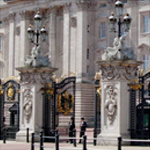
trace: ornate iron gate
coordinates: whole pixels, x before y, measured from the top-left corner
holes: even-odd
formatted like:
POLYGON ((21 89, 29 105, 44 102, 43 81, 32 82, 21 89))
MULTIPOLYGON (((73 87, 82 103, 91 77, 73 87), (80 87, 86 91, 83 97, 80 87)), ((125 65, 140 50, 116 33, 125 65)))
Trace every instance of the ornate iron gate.
POLYGON ((150 131, 149 127, 150 125, 150 72, 144 75, 145 76, 140 76, 138 82, 136 83, 129 84, 130 88, 130 109, 131 113, 130 120, 131 123, 130 128, 130 134, 132 139, 137 139, 135 138, 142 139, 149 139, 150 137, 149 133, 150 131))
POLYGON ((60 113, 64 113, 64 115, 72 115, 75 119, 75 87, 76 77, 70 77, 66 78, 59 83, 53 82, 53 84, 49 84, 44 87, 43 91, 43 100, 44 116, 43 125, 44 135, 53 135, 55 134, 55 130, 59 123, 58 118, 60 113))
POLYGON ((3 136, 3 132, 2 132, 4 128, 7 130, 7 139, 15 139, 16 132, 20 131, 19 130, 19 114, 20 96, 20 84, 16 81, 11 79, 9 80, 8 80, 3 84, 1 86, 0 104, 0 137, 2 140, 3 136))

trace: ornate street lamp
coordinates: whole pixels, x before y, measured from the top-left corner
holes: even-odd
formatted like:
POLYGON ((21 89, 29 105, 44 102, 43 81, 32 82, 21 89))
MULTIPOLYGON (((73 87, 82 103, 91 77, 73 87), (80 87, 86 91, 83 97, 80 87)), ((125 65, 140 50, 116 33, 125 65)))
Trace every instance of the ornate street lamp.
POLYGON ((34 22, 35 28, 34 30, 31 24, 27 30, 28 36, 29 41, 34 44, 34 45, 32 49, 31 54, 30 56, 26 56, 25 59, 24 64, 25 66, 36 67, 51 67, 51 63, 49 59, 48 55, 43 55, 40 51, 41 49, 39 45, 39 41, 43 42, 46 41, 47 41, 47 31, 44 26, 41 28, 42 17, 41 16, 39 12, 39 10, 36 15, 34 17, 34 22), (39 36, 40 38, 42 40, 39 40, 39 36))
POLYGON ((39 45, 39 36, 41 36, 41 40, 44 41, 48 40, 47 39, 47 30, 45 28, 45 26, 44 26, 41 28, 42 17, 41 16, 39 12, 39 10, 36 15, 34 17, 35 30, 34 31, 31 24, 27 30, 28 35, 28 39, 38 47, 39 45), (34 42, 35 38, 36 36, 36 42, 34 42))
MULTIPOLYGON (((119 0, 115 3, 117 17, 118 17, 118 38, 122 37, 121 36, 121 26, 124 25, 124 32, 128 32, 130 28, 130 25, 132 20, 128 13, 124 16, 123 21, 122 19, 123 13, 123 9, 124 5, 123 2, 122 2, 119 0)), ((109 16, 110 31, 111 32, 116 32, 116 27, 117 19, 114 15, 113 11, 110 17, 109 16)))

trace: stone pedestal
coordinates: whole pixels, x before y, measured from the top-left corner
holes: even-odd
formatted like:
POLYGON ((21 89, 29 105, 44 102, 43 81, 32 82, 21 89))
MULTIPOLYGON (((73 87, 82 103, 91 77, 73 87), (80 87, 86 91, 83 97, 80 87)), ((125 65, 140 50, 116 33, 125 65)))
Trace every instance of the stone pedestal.
POLYGON ((43 104, 42 91, 39 90, 47 83, 52 83, 52 78, 51 80, 52 73, 56 70, 58 70, 56 68, 40 67, 21 67, 23 68, 18 68, 16 69, 20 72, 21 80, 21 85, 20 112, 20 130, 17 134, 16 137, 16 141, 26 141, 26 136, 27 132, 26 131, 28 127, 29 129, 29 134, 31 137, 31 133, 38 133, 42 130, 43 122, 43 104))
POLYGON ((104 145, 104 144, 109 145, 117 145, 117 141, 105 140, 106 139, 116 139, 121 136, 123 138, 130 138, 129 132, 128 130, 130 127, 130 105, 128 88, 127 84, 133 79, 136 77, 137 67, 142 63, 140 62, 131 60, 125 61, 126 60, 122 61, 101 61, 97 62, 100 68, 102 84, 102 90, 101 111, 101 132, 99 136, 98 137, 102 139, 100 141, 99 139, 99 144, 104 145))

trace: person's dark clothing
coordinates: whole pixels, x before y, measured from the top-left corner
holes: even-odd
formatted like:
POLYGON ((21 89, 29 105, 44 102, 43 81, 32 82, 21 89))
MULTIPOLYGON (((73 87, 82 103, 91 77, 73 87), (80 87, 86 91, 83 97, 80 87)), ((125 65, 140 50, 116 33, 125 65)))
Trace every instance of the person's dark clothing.
MULTIPOLYGON (((73 137, 73 130, 75 129, 75 125, 73 121, 72 123, 70 120, 69 125, 69 137, 73 137)), ((74 140, 70 139, 70 143, 73 143, 73 141, 74 140)))
MULTIPOLYGON (((80 127, 80 137, 82 137, 85 133, 87 125, 85 121, 82 121, 80 127)), ((80 144, 82 140, 80 138, 79 142, 80 144)))

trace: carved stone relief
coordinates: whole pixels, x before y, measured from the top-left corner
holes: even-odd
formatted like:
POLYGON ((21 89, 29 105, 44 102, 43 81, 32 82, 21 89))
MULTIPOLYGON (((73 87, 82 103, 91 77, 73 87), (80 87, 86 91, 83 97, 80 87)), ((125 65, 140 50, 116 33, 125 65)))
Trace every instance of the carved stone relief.
POLYGON ((109 122, 111 126, 113 124, 115 113, 116 115, 117 107, 117 93, 114 88, 114 86, 110 85, 108 87, 107 85, 106 92, 106 96, 105 103, 104 104, 108 119, 110 122, 109 122))
POLYGON ((101 74, 103 80, 130 80, 136 78, 136 74, 138 69, 136 65, 135 67, 133 66, 128 66, 118 65, 114 66, 116 65, 112 66, 110 65, 108 66, 100 66, 100 70, 101 74))
POLYGON ((76 27, 77 23, 76 17, 72 17, 71 20, 71 25, 72 27, 76 27))
POLYGON ((16 35, 20 35, 20 26, 16 26, 15 31, 16 35))
POLYGON ((32 112, 32 91, 29 89, 25 89, 24 93, 22 94, 24 94, 23 98, 24 98, 23 102, 24 100, 23 107, 24 113, 27 123, 29 123, 29 120, 31 116, 32 112))
POLYGON ((51 75, 48 73, 42 73, 44 74, 36 73, 22 73, 21 76, 21 83, 47 83, 51 82, 51 75))

